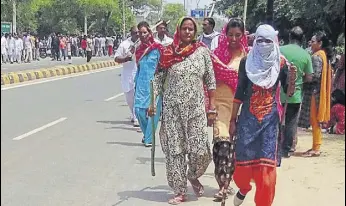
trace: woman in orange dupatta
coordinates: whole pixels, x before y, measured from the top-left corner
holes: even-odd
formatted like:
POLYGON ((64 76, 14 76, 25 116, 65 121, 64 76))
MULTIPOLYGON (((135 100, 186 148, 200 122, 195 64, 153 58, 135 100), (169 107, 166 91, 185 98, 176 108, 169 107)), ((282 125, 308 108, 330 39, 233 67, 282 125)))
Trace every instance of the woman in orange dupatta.
MULTIPOLYGON (((313 144, 311 149, 305 152, 303 156, 308 157, 315 157, 320 156, 321 153, 320 150, 322 142, 322 133, 321 124, 328 123, 330 119, 331 99, 332 75, 332 70, 331 66, 330 61, 333 55, 332 44, 324 32, 320 32, 311 38, 313 55, 312 58, 314 72, 313 81, 310 86, 313 91, 310 108, 310 122, 312 127, 313 135, 313 144)), ((307 108, 301 108, 304 110, 307 108)))

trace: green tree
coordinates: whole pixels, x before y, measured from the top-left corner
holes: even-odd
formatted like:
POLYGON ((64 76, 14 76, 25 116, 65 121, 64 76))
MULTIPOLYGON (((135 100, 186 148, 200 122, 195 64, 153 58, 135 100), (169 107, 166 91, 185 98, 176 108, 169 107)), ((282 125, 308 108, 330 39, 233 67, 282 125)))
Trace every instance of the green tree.
POLYGON ((166 20, 171 20, 170 24, 169 25, 169 31, 171 32, 175 32, 176 26, 180 18, 186 15, 185 11, 184 10, 184 6, 183 4, 175 3, 169 3, 164 6, 163 13, 163 19, 166 20))
MULTIPOLYGON (((336 42, 337 38, 345 29, 345 0, 289 0, 291 1, 283 0, 276 0, 274 7, 274 25, 279 29, 281 34, 283 34, 286 39, 288 31, 291 27, 299 25, 305 30, 307 36, 311 36, 316 30, 324 30, 329 34, 334 42, 336 42)), ((257 25, 265 20, 266 7, 267 0, 249 0, 248 6, 247 23, 246 21, 247 27, 250 31, 254 31, 257 25)), ((239 17, 243 17, 244 4, 244 0, 232 0, 228 1, 222 1, 217 3, 216 7, 219 13, 225 13, 231 17, 235 16, 239 17)))

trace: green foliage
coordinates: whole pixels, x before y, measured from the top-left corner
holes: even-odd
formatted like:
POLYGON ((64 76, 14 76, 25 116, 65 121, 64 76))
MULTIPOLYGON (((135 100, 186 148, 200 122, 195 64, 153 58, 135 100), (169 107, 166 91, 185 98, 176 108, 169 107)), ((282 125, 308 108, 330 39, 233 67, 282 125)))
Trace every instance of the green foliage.
MULTIPOLYGON (((84 17, 86 14, 88 21, 88 32, 93 33, 114 34, 121 31, 123 27, 122 14, 123 16, 121 0, 39 0, 17 0, 17 28, 18 32, 28 31, 37 32, 42 35, 46 35, 54 32, 58 32, 66 34, 79 34, 84 32, 84 17)), ((12 0, 1 0, 1 20, 12 22, 12 13, 13 11, 12 0)), ((125 0, 125 14, 127 27, 134 25, 134 17, 128 5, 128 1, 125 0)))
POLYGON ((176 29, 176 27, 180 18, 186 15, 186 13, 184 10, 184 5, 179 3, 169 3, 164 6, 163 15, 163 19, 167 21, 170 20, 172 20, 171 21, 168 28, 171 33, 174 33, 176 29))
MULTIPOLYGON (((334 42, 336 42, 338 35, 344 31, 345 27, 345 0, 274 0, 274 21, 276 28, 280 30, 281 35, 287 38, 287 31, 294 26, 301 26, 305 31, 307 36, 312 36, 313 33, 318 30, 324 30, 329 34, 334 42)), ((255 31, 257 25, 265 20, 267 0, 248 0, 247 29, 253 32, 255 31)), ((225 13, 229 16, 243 17, 244 5, 244 0, 231 0, 227 1, 222 1, 217 3, 216 7, 219 12, 225 13)))

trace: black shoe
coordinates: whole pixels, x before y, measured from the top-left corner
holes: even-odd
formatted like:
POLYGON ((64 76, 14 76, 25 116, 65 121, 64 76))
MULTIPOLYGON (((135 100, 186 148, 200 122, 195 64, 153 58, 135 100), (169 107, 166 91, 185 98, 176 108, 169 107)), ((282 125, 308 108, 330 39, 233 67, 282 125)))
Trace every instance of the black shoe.
POLYGON ((234 206, 238 206, 242 205, 244 201, 246 196, 243 195, 239 192, 241 191, 239 191, 234 198, 234 206))
POLYGON ((285 158, 290 158, 292 154, 289 152, 283 152, 282 157, 285 158))
POLYGON ((141 142, 142 142, 143 145, 145 142, 145 138, 143 137, 141 142))

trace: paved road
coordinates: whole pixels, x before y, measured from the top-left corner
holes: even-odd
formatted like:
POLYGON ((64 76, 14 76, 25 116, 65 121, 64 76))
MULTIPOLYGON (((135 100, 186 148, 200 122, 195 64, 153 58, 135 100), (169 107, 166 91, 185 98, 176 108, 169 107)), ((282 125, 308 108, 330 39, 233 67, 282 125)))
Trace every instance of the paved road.
MULTIPOLYGON (((68 61, 53 61, 52 62, 50 58, 44 58, 46 59, 42 59, 39 61, 33 61, 30 63, 26 63, 18 64, 16 63, 12 64, 6 63, 8 64, 2 64, 1 67, 1 72, 7 73, 8 72, 12 72, 26 70, 31 70, 35 69, 48 68, 63 65, 68 65, 68 61)), ((72 60, 72 64, 75 65, 85 64, 86 63, 86 59, 81 57, 73 57, 72 60)), ((91 61, 91 62, 111 60, 113 58, 111 57, 93 57, 91 61)))
MULTIPOLYGON (((171 194, 165 179, 164 157, 159 147, 156 161, 157 177, 153 178, 150 174, 150 149, 144 147, 140 144, 141 136, 129 123, 129 112, 121 95, 120 78, 120 69, 107 69, 92 74, 37 84, 30 82, 23 85, 30 85, 1 91, 1 206, 8 206, 164 206, 171 194)), ((311 205, 311 201, 306 199, 302 190, 294 191, 296 177, 281 175, 279 170, 278 193, 275 206, 311 205)), ((211 198, 216 191, 217 187, 212 174, 213 166, 211 165, 206 175, 201 179, 206 186, 206 198, 201 198, 199 202, 190 194, 190 202, 183 205, 190 206, 215 206, 220 204, 213 203, 211 198)), ((326 206, 327 201, 340 198, 337 193, 335 197, 325 197, 323 192, 313 191, 314 199, 313 206, 326 206)), ((247 199, 244 206, 253 206, 253 192, 247 199)), ((231 205, 231 199, 227 205, 231 205)))

